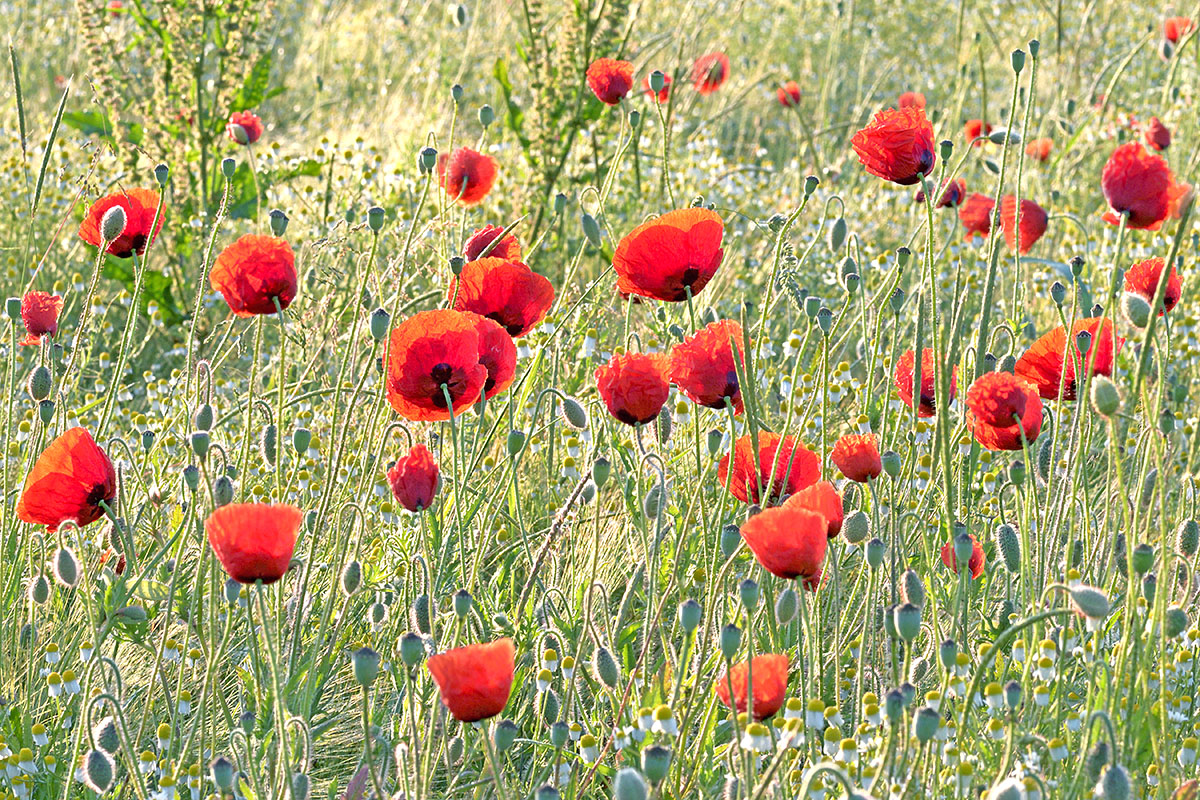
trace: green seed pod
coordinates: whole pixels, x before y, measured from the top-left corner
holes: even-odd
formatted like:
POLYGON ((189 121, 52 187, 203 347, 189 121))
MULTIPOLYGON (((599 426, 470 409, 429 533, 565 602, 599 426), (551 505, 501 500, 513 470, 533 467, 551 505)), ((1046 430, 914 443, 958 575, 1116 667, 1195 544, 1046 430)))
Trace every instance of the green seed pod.
POLYGON ((588 213, 584 212, 581 217, 581 223, 585 237, 590 245, 596 249, 600 249, 601 245, 601 231, 598 223, 594 217, 588 213))
POLYGON ((1147 509, 1152 505, 1157 480, 1158 472, 1157 468, 1151 468, 1145 475, 1141 484, 1139 500, 1143 509, 1147 509))
POLYGON ((937 732, 940 725, 940 715, 932 708, 926 706, 919 709, 914 716, 913 723, 913 736, 922 744, 929 742, 937 732))
POLYGON ((732 660, 740 647, 742 632, 738 627, 732 624, 728 624, 721 628, 719 636, 719 647, 722 654, 726 660, 732 660))
POLYGON ((222 158, 221 164, 220 164, 223 176, 228 180, 231 180, 236 172, 237 166, 236 160, 230 157, 222 158))
POLYGON ((264 426, 260 434, 259 444, 260 454, 264 461, 273 467, 276 462, 278 453, 277 446, 277 428, 272 422, 264 426))
POLYGON ((902 597, 910 604, 919 609, 924 607, 926 600, 926 592, 922 580, 915 570, 909 569, 902 575, 902 597))
POLYGON ((906 642, 912 642, 919 635, 921 626, 921 609, 909 601, 893 609, 893 622, 898 636, 906 642))
POLYGON ((554 201, 554 208, 556 216, 560 216, 564 213, 568 203, 568 198, 564 193, 560 192, 556 194, 554 201))
POLYGON ((654 745, 642 751, 642 771, 652 784, 656 785, 666 778, 670 767, 672 756, 671 751, 665 747, 658 745, 654 745))
POLYGON ((1091 403, 1094 410, 1098 415, 1107 419, 1111 418, 1119 412, 1121 405, 1121 399, 1117 387, 1107 376, 1095 375, 1092 379, 1090 394, 1091 403))
POLYGON ((1154 548, 1149 543, 1143 543, 1136 546, 1133 551, 1132 558, 1134 570, 1139 575, 1144 575, 1154 566, 1155 556, 1154 548))
POLYGON ((1153 604, 1156 592, 1157 580, 1155 573, 1151 573, 1144 576, 1142 580, 1142 593, 1148 604, 1153 604))
POLYGON ((647 800, 649 791, 645 778, 634 768, 624 767, 618 770, 613 780, 612 800, 647 800))
POLYGON ((113 717, 109 716, 101 719, 92 726, 92 737, 98 747, 108 753, 115 754, 120 750, 120 738, 116 723, 113 717))
POLYGON ((489 127, 495 120, 495 113, 491 106, 486 104, 481 106, 478 113, 479 120, 482 126, 485 128, 489 127))
POLYGON ((154 167, 154 173, 156 181, 160 187, 165 187, 169 178, 170 173, 168 165, 163 163, 160 163, 154 167))
POLYGON ((568 425, 577 430, 585 430, 588 426, 588 416, 584 407, 576 399, 566 396, 562 397, 561 409, 562 415, 568 425))
POLYGON ((943 669, 949 670, 956 665, 956 661, 958 650, 956 642, 951 639, 946 639, 939 645, 938 654, 938 659, 943 669))
POLYGON ((846 240, 847 234, 847 224, 843 216, 836 219, 831 227, 829 237, 829 245, 831 252, 836 253, 841 250, 846 240))
POLYGON ((20 314, 22 302, 21 297, 7 297, 5 307, 5 313, 8 318, 15 321, 21 319, 20 314))
POLYGON ((593 655, 592 664, 593 673, 596 680, 609 689, 614 689, 618 686, 620 679, 620 670, 612 653, 606 648, 601 646, 597 648, 593 655))
POLYGON ((371 314, 369 318, 369 329, 372 339, 377 342, 382 341, 386 338, 390 324, 390 314, 384 308, 376 308, 371 314))
POLYGON ((880 538, 874 538, 869 541, 866 546, 866 560, 869 566, 873 569, 878 569, 882 563, 886 552, 887 546, 880 538))
POLYGON ((661 444, 667 444, 670 438, 672 431, 672 418, 669 409, 664 405, 655 421, 657 437, 661 444))
POLYGON ((456 616, 460 619, 465 618, 470 612, 473 601, 471 594, 464 589, 461 589, 453 595, 453 610, 456 616))
POLYGON ((39 418, 44 426, 48 426, 52 422, 56 406, 54 402, 50 400, 41 400, 38 405, 39 418))
POLYGON ((1050 288, 1050 293, 1052 301, 1057 307, 1061 308, 1065 299, 1067 290, 1064 284, 1059 281, 1054 281, 1050 288))
POLYGON ((52 389, 52 377, 49 369, 43 365, 39 365, 31 371, 28 379, 26 388, 31 398, 38 402, 44 400, 49 396, 52 389))
POLYGON ((438 151, 432 147, 426 147, 419 151, 418 162, 419 171, 423 174, 427 174, 433 171, 437 163, 438 157, 438 151))
POLYGON ((785 587, 777 596, 775 604, 775 614, 777 623, 782 626, 790 623, 796 616, 798 612, 798 597, 794 589, 790 587, 785 587))
POLYGON ((815 318, 821 308, 821 299, 813 294, 805 298, 804 307, 804 313, 811 319, 815 318))
POLYGON ((884 700, 884 709, 888 720, 893 724, 898 723, 902 718, 905 705, 904 695, 899 689, 892 689, 886 693, 884 700))
POLYGON ((1171 605, 1165 610, 1164 627, 1164 631, 1168 638, 1175 638, 1181 635, 1188 628, 1190 621, 1188 614, 1180 607, 1176 605, 1171 605))
POLYGON ((597 488, 602 488, 607 482, 611 472, 611 464, 605 457, 597 457, 593 463, 592 470, 592 478, 597 488))
POLYGON ((898 453, 888 450, 883 453, 881 457, 882 470, 890 477, 894 479, 899 476, 902 466, 902 460, 898 453))
POLYGON ((513 429, 508 433, 506 441, 506 448, 510 458, 515 458, 522 450, 525 445, 526 440, 526 436, 524 432, 517 429, 513 429))
POLYGON ((421 636, 411 632, 407 632, 401 637, 399 646, 401 659, 405 665, 411 668, 420 663, 423 659, 425 655, 425 643, 421 636))
POLYGON ((192 433, 190 439, 191 447, 196 456, 202 459, 206 456, 210 443, 210 437, 208 433, 204 431, 197 431, 192 433))
POLYGON ((1027 475, 1027 471, 1024 463, 1021 459, 1016 459, 1008 466, 1007 477, 1009 482, 1013 485, 1019 487, 1024 485, 1027 475))
POLYGON ((350 560, 343 569, 340 578, 340 583, 342 591, 347 597, 352 596, 361 588, 363 575, 361 563, 357 560, 350 560))
POLYGON ((710 430, 707 435, 707 448, 710 456, 714 456, 720 451, 724 436, 721 430, 710 430))
POLYGON ((743 606, 751 615, 757 607, 761 596, 758 583, 751 579, 745 579, 739 583, 739 596, 743 606))
POLYGON ((78 582, 78 563, 73 553, 69 548, 63 547, 56 551, 52 559, 52 571, 57 581, 66 588, 74 588, 78 582))
POLYGON ((551 688, 541 694, 540 710, 543 722, 548 725, 553 725, 558 719, 560 707, 559 699, 557 695, 551 688))
POLYGON ((518 727, 511 720, 505 719, 497 723, 492 732, 493 743, 498 753, 503 753, 510 749, 514 743, 519 731, 518 727))
POLYGON ((819 184, 819 179, 815 176, 811 175, 806 177, 804 187, 804 192, 806 196, 811 196, 815 191, 819 184))
POLYGON ((1176 541, 1179 553, 1187 558, 1193 557, 1200 548, 1200 527, 1195 520, 1189 519, 1181 523, 1177 531, 1176 541))
POLYGON ((428 636, 431 632, 431 620, 437 613, 433 603, 428 595, 420 594, 414 600, 411 611, 412 622, 414 629, 428 636))
POLYGON ((723 527, 720 536, 720 546, 722 553, 726 559, 730 558, 737 549, 742 540, 739 528, 736 525, 730 524, 723 527))
POLYGON ((362 687, 369 688, 378 677, 380 666, 380 654, 368 647, 362 647, 352 653, 351 657, 354 679, 362 687))
POLYGON ((659 70, 653 70, 649 76, 649 85, 651 90, 656 93, 661 92, 665 85, 665 74, 659 70))
POLYGON ((29 584, 28 594, 30 599, 37 605, 42 605, 46 603, 50 597, 51 587, 50 583, 44 574, 38 574, 29 584))
POLYGON ((848 543, 856 545, 864 541, 870 536, 871 526, 870 520, 866 513, 860 510, 856 510, 845 516, 842 527, 842 534, 848 543))
POLYGON ((278 209, 273 209, 269 214, 269 222, 271 230, 274 236, 281 237, 285 234, 289 223, 289 219, 285 213, 278 209))
POLYGON ((290 800, 308 800, 311 796, 311 789, 310 780, 305 772, 297 772, 292 774, 290 781, 291 785, 291 796, 290 800))
POLYGON ((465 747, 464 742, 461 736, 456 735, 449 740, 447 748, 447 756, 448 760, 451 765, 456 765, 460 763, 463 757, 465 747))
POLYGON ((695 599, 689 599, 680 604, 678 611, 678 619, 682 628, 686 634, 690 634, 696 630, 702 620, 703 610, 700 604, 695 599))
POLYGON ((1005 568, 1012 574, 1019 574, 1021 557, 1019 536, 1014 526, 1004 522, 995 529, 995 540, 1005 568))
POLYGON ((560 794, 554 786, 548 784, 540 787, 535 791, 534 800, 560 800, 560 794))
POLYGON ((217 478, 213 485, 214 506, 218 507, 225 506, 232 502, 234 494, 234 487, 233 483, 228 476, 222 475, 217 478))
MULTIPOLYGON (((97 748, 89 751, 84 758, 84 782, 92 790, 101 795, 106 794, 113 784, 115 772, 115 765, 111 755, 97 748)), ((118 205, 113 208, 120 208, 118 205)))
POLYGON ((194 493, 198 488, 200 477, 199 469, 194 465, 187 465, 182 471, 182 479, 188 491, 194 493))
POLYGON ((294 451, 299 455, 303 455, 309 448, 311 444, 312 436, 311 431, 306 428, 301 427, 294 430, 292 436, 292 443, 294 451))

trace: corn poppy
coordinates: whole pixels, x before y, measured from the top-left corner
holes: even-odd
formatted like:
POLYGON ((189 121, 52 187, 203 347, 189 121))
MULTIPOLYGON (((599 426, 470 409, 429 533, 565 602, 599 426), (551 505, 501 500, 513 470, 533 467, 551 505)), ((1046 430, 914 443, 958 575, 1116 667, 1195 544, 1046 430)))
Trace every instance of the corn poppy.
POLYGON ((286 241, 278 237, 247 234, 238 239, 219 254, 210 272, 210 285, 220 293, 235 316, 246 317, 276 313, 276 299, 280 310, 287 308, 295 298, 298 288, 298 279, 293 251, 286 241))
POLYGON ((1035 386, 1024 379, 1008 373, 998 372, 984 374, 972 384, 967 393, 967 424, 977 442, 989 450, 1022 450, 1024 442, 1033 442, 1040 433, 1042 421, 1042 401, 1035 386))
POLYGON ((1140 143, 1130 142, 1120 146, 1113 152, 1102 171, 1101 184, 1110 209, 1104 216, 1105 221, 1118 225, 1121 215, 1126 216, 1128 228, 1157 230, 1166 219, 1172 215, 1189 187, 1177 184, 1165 160, 1148 152, 1140 143))
POLYGON ((1018 222, 1016 211, 1017 207, 1015 195, 1004 195, 1001 200, 1001 227, 1007 244, 1010 250, 1016 250, 1021 254, 1027 253, 1046 231, 1049 218, 1047 212, 1033 200, 1022 199, 1020 203, 1020 216, 1018 222))
POLYGON ((692 77, 694 86, 701 95, 708 95, 717 91, 723 84, 728 76, 730 69, 730 62, 727 56, 721 52, 713 52, 700 57, 694 62, 692 77))
POLYGON ((1028 143, 1025 151, 1027 156, 1041 162, 1045 162, 1049 157, 1053 149, 1053 140, 1049 138, 1037 138, 1028 143))
POLYGON ((58 329, 58 316, 61 312, 64 302, 62 297, 41 291, 31 291, 22 296, 20 313, 26 334, 19 344, 28 346, 40 344, 42 336, 56 336, 58 329))
POLYGON ((489 256, 466 262, 459 276, 452 280, 447 293, 447 299, 453 301, 453 308, 482 315, 499 323, 510 336, 519 337, 528 333, 543 319, 554 302, 555 292, 550 281, 521 262, 489 256))
POLYGON ((779 103, 786 108, 794 108, 799 105, 801 97, 801 91, 795 80, 789 80, 781 86, 776 89, 776 95, 779 103))
POLYGON ((992 198, 980 193, 971 193, 958 208, 958 216, 966 231, 966 238, 969 242, 976 235, 987 236, 990 232, 995 203, 992 198))
POLYGON ((387 470, 386 476, 393 495, 397 502, 410 512, 417 512, 430 508, 440 486, 440 469, 430 450, 423 444, 417 444, 404 456, 397 460, 391 468, 387 470))
POLYGON ((107 454, 98 446, 89 432, 81 427, 73 427, 58 436, 40 454, 27 477, 16 508, 17 517, 27 523, 46 526, 53 533, 63 522, 71 521, 82 528, 105 515, 102 505, 110 505, 115 501, 117 484, 115 469, 107 454))
POLYGON ((926 99, 923 93, 911 91, 907 91, 900 94, 898 98, 898 107, 902 109, 913 107, 923 109, 926 107, 926 99))
POLYGON ((1015 373, 1036 386, 1041 397, 1045 399, 1058 399, 1061 391, 1063 400, 1075 400, 1077 395, 1076 360, 1085 367, 1091 365, 1091 375, 1111 376, 1116 356, 1125 340, 1116 335, 1111 321, 1105 319, 1101 330, 1101 318, 1085 318, 1074 322, 1070 335, 1072 356, 1064 359, 1068 337, 1064 327, 1059 326, 1040 337, 1017 361, 1015 373), (1079 350, 1078 334, 1086 330, 1092 337, 1087 353, 1079 350))
POLYGON ((727 401, 733 406, 735 413, 742 413, 743 403, 737 373, 737 364, 744 364, 743 330, 740 324, 730 319, 711 323, 673 347, 670 356, 670 379, 693 402, 709 408, 725 408, 727 401))
MULTIPOLYGON (((918 417, 932 417, 936 413, 935 402, 935 352, 930 348, 924 348, 922 352, 921 373, 921 385, 919 394, 918 417)), ((914 377, 915 359, 914 350, 905 350, 898 360, 895 368, 894 383, 899 398, 909 407, 913 408, 914 392, 914 377)), ((952 370, 948 400, 953 400, 956 394, 957 364, 952 370)))
POLYGON ((729 453, 723 456, 718 465, 718 478, 731 494, 741 502, 770 505, 815 483, 820 479, 820 458, 793 437, 763 431, 758 434, 756 457, 754 437, 748 434, 738 438, 735 443, 732 470, 729 453), (765 497, 760 488, 767 489, 765 497))
POLYGON ((851 143, 860 162, 870 174, 901 185, 915 185, 923 174, 928 176, 936 162, 932 127, 920 107, 908 107, 897 110, 887 109, 877 112, 869 124, 854 135, 851 143))
POLYGON ((234 142, 241 145, 248 145, 253 144, 259 140, 264 130, 261 119, 251 111, 241 111, 232 113, 226 127, 227 136, 234 142))
MULTIPOLYGON (((1126 271, 1124 279, 1124 291, 1139 294, 1150 303, 1156 294, 1162 271, 1165 265, 1165 260, 1161 258, 1152 258, 1135 263, 1126 271)), ((1180 299, 1182 291, 1181 282, 1173 265, 1168 276, 1163 299, 1163 305, 1159 310, 1159 316, 1173 309, 1180 299)))
POLYGON ((489 718, 502 712, 509 699, 515 667, 515 646, 510 638, 502 638, 493 642, 468 645, 448 650, 427 660, 428 669, 438 687, 443 704, 458 721, 470 723, 489 718))
POLYGON ((831 482, 826 480, 819 481, 794 493, 784 502, 782 506, 805 509, 821 514, 826 520, 827 526, 826 532, 828 538, 832 538, 840 532, 844 519, 843 497, 831 482))
POLYGON ((743 662, 732 667, 715 682, 715 691, 723 704, 738 713, 746 713, 752 696, 752 713, 755 720, 767 719, 777 713, 785 701, 789 672, 789 657, 784 654, 767 654, 754 657, 750 662, 743 662))
POLYGON ((1162 151, 1169 148, 1171 141, 1171 135, 1170 131, 1157 117, 1153 117, 1143 128, 1143 135, 1147 146, 1157 151, 1162 151))
POLYGON ((225 570, 234 580, 244 584, 250 584, 260 580, 265 584, 275 583, 286 573, 294 551, 297 535, 303 516, 299 508, 285 504, 248 503, 224 505, 214 510, 205 521, 205 530, 211 547, 225 570))
POLYGON ((787 579, 798 578, 805 582, 819 580, 828 545, 826 519, 820 513, 799 507, 784 506, 764 510, 748 519, 741 527, 741 535, 762 567, 775 576, 787 579))
POLYGON ((625 424, 634 425, 649 423, 657 417, 669 395, 668 371, 669 363, 667 356, 661 353, 631 353, 615 355, 595 372, 598 390, 607 408, 612 416, 625 424))
POLYGON ((847 479, 859 483, 865 483, 881 474, 882 470, 881 456, 878 449, 877 438, 874 434, 848 434, 841 437, 835 444, 830 455, 832 461, 847 479))
MULTIPOLYGON (((972 553, 968 563, 970 574, 972 580, 979 578, 983 573, 986 561, 986 557, 982 547, 974 535, 970 536, 973 546, 972 553)), ((954 551, 953 542, 946 542, 942 547, 940 553, 942 562, 956 574, 958 573, 957 560, 954 551)))
POLYGON ((489 318, 465 312, 475 319, 476 329, 479 336, 479 353, 480 363, 486 368, 487 374, 483 389, 483 397, 490 399, 507 389, 512 383, 515 377, 517 354, 516 346, 512 338, 500 324, 489 318))
POLYGON ((121 206, 125 213, 126 223, 122 233, 107 245, 107 253, 120 258, 127 258, 136 253, 141 256, 160 230, 162 225, 162 217, 155 223, 159 200, 159 193, 152 190, 135 188, 124 192, 107 195, 92 204, 80 225, 78 235, 87 243, 97 247, 102 244, 100 225, 106 213, 115 206, 121 206))
POLYGON ((628 93, 633 85, 633 66, 631 62, 607 58, 600 58, 593 62, 586 71, 586 78, 588 85, 599 100, 608 105, 617 105, 628 93))
POLYGON ((686 301, 689 292, 694 297, 707 285, 722 262, 724 223, 715 211, 702 208, 688 208, 671 211, 638 226, 619 242, 613 257, 613 266, 618 276, 618 289, 622 292, 673 302, 686 301))
MULTIPOLYGON (((473 261, 484 255, 484 251, 503 233, 504 228, 490 224, 474 231, 465 244, 463 254, 467 261, 473 261)), ((492 257, 512 261, 520 261, 522 254, 522 248, 518 239, 514 235, 509 234, 499 241, 486 255, 492 257)))
POLYGON ((968 143, 975 147, 981 146, 982 142, 981 137, 986 137, 991 133, 992 129, 991 125, 979 119, 971 119, 966 122, 964 126, 964 136, 968 143))
POLYGON ((651 86, 649 73, 643 79, 643 93, 647 96, 653 98, 656 102, 661 103, 667 102, 669 98, 670 88, 672 81, 671 76, 664 73, 663 78, 663 87, 656 93, 651 86))
POLYGON ((1187 35, 1195 26, 1193 21, 1189 18, 1180 16, 1165 18, 1162 27, 1164 38, 1173 44, 1178 43, 1179 39, 1187 35))
POLYGON ((460 202, 464 205, 473 205, 481 202, 491 189, 495 181, 497 170, 496 161, 489 156, 477 152, 469 148, 462 147, 449 154, 440 154, 437 165, 439 183, 449 198, 460 202))
POLYGON ((388 347, 386 378, 388 403, 403 417, 413 421, 450 420, 452 410, 456 417, 479 399, 488 378, 488 369, 481 361, 477 316, 450 309, 421 312, 400 323, 391 331, 388 347))
MULTIPOLYGON (((936 208, 958 207, 965 197, 965 182, 961 179, 955 179, 944 184, 939 199, 936 204, 936 208)), ((919 205, 924 205, 926 201, 925 191, 919 188, 914 195, 914 202, 919 205)))

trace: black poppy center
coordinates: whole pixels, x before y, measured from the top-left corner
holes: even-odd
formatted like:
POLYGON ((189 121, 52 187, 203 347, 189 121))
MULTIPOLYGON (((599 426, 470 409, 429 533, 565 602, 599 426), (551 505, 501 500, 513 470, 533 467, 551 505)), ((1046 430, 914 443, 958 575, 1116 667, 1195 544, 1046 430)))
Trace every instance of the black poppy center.
POLYGON ((739 391, 739 384, 736 371, 730 371, 727 373, 725 386, 721 393, 725 397, 733 398, 737 396, 739 391))
POLYGON ((101 502, 108 500, 108 488, 106 484, 97 484, 89 493, 86 500, 87 505, 93 507, 98 507, 101 502))
POLYGON ((447 402, 446 393, 442 388, 443 385, 449 386, 453 372, 452 368, 448 363, 443 362, 434 366, 430 372, 430 376, 436 388, 431 399, 434 405, 439 408, 447 408, 447 402))

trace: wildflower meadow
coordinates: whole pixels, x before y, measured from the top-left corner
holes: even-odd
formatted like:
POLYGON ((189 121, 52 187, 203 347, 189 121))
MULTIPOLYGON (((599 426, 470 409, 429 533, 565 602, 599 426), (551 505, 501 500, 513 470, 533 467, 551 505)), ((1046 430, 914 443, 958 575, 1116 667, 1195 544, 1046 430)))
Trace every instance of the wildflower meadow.
POLYGON ((466 0, 23 0, 0 4, 9 47, 0 78, 0 617, 0 800, 687 800, 1195 800, 1200 794, 1200 508, 1200 234, 1191 188, 1200 178, 1200 3, 1099 0, 466 0))

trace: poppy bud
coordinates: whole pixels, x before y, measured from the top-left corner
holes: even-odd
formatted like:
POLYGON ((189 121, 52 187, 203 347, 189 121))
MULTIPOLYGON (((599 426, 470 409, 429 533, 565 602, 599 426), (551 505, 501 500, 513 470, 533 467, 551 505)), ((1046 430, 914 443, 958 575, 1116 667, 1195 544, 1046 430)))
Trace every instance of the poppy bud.
POLYGON ((503 753, 512 747, 519 732, 517 726, 510 720, 505 719, 498 722, 493 729, 492 736, 494 746, 499 753, 503 753))
POLYGON ((1095 788, 1095 796, 1104 800, 1128 800, 1131 792, 1131 783, 1127 770, 1120 764, 1110 764, 1104 770, 1099 782, 1095 788))
POLYGON ((655 70, 650 73, 648 80, 650 89, 656 93, 661 92, 665 84, 665 76, 663 72, 659 70, 655 70))
POLYGON ((292 800, 309 800, 311 793, 310 781, 306 773, 300 772, 296 772, 291 777, 291 796, 292 800))
POLYGON ((652 520, 657 520, 663 511, 665 506, 666 497, 664 488, 657 483, 649 488, 643 499, 642 508, 646 517, 652 520))
POLYGON ((569 739, 570 735, 570 728, 565 722, 557 721, 550 726, 549 739, 552 746, 559 748, 563 747, 569 739))
POLYGON ((436 615, 436 609, 432 608, 433 605, 428 595, 422 594, 415 597, 411 610, 411 614, 413 625, 418 631, 426 635, 431 634, 431 618, 436 615))
POLYGON ((598 647, 593 655, 592 668, 595 678, 608 689, 615 689, 620 681, 620 670, 612 653, 606 647, 598 647))
POLYGON ((1000 145, 1019 145, 1021 142, 1021 137, 1018 132, 1005 129, 995 129, 988 134, 988 138, 992 143, 1000 145))
POLYGON ((592 247, 599 250, 601 246, 601 233, 599 225, 593 216, 586 212, 581 215, 581 222, 584 234, 587 240, 592 247))
POLYGON ((561 216, 565 211, 568 201, 567 197, 564 193, 558 192, 554 199, 554 207, 556 215, 561 216))
POLYGON ((1014 575, 1019 573, 1021 560, 1019 536, 1015 528, 1006 522, 996 527, 995 536, 998 550, 1006 569, 1014 575))
POLYGON ((940 715, 933 709, 925 705, 917 711, 913 720, 913 736, 922 744, 929 742, 937 732, 940 724, 940 715))
POLYGON ((899 722, 902 717, 905 705, 904 694, 898 689, 893 689, 885 694, 884 710, 889 722, 894 724, 899 722))
POLYGON ((343 569, 340 578, 340 583, 343 593, 348 597, 353 595, 360 589, 362 582, 362 567, 360 562, 356 560, 350 560, 343 569))
POLYGON ((1159 414, 1158 423, 1159 431, 1164 437, 1169 436, 1176 430, 1176 418, 1174 412, 1165 407, 1159 414))
POLYGON ((229 156, 221 160, 221 167, 222 173, 226 179, 232 179, 236 171, 237 164, 235 160, 229 156))
POLYGON ((680 604, 677 612, 679 621, 686 634, 691 634, 699 626, 703 614, 703 610, 700 604, 694 599, 689 599, 680 604))
POLYGON ((951 639, 947 639, 940 644, 938 650, 938 659, 943 668, 948 670, 956 665, 958 650, 956 642, 951 639))
POLYGON ((1147 573, 1153 566, 1155 558, 1154 548, 1149 543, 1143 543, 1135 546, 1132 556, 1134 570, 1140 575, 1147 573))
POLYGON ((537 789, 534 795, 534 800, 560 800, 560 794, 554 786, 548 784, 542 786, 537 789))
POLYGON ((353 652, 351 657, 354 676, 355 681, 364 688, 369 688, 378 677, 380 665, 380 654, 368 647, 364 646, 353 652))
POLYGON ((781 625, 786 625, 794 619, 798 611, 798 597, 794 589, 787 587, 778 594, 775 604, 775 614, 777 623, 781 625))
POLYGON ((84 781, 87 786, 98 794, 105 794, 111 787, 114 779, 115 767, 113 760, 109 754, 99 749, 91 749, 84 758, 84 781))
POLYGON ((658 439, 661 444, 665 444, 669 441, 672 430, 672 419, 670 411, 665 405, 660 411, 656 421, 656 430, 658 439))
POLYGON ((848 543, 856 545, 866 540, 870 533, 871 526, 869 517, 862 510, 854 510, 843 519, 841 533, 848 543))
POLYGON ((423 639, 415 633, 410 632, 401 636, 399 646, 401 660, 407 666, 411 668, 418 664, 424 658, 425 652, 425 645, 423 639))
POLYGON ((1188 558, 1194 556, 1200 548, 1200 527, 1195 520, 1187 519, 1179 526, 1176 537, 1177 547, 1180 554, 1188 558))
POLYGON ((381 602, 374 602, 369 609, 369 621, 372 626, 379 626, 387 619, 387 607, 381 602))
POLYGON ((230 137, 238 144, 243 146, 250 144, 250 137, 249 133, 243 125, 231 122, 227 124, 227 131, 230 137))
POLYGON ((1164 632, 1168 638, 1175 638, 1182 634, 1187 628, 1190 622, 1188 615, 1180 606, 1172 605, 1166 609, 1164 617, 1164 632))
POLYGON ((1156 595, 1157 577, 1153 572, 1145 576, 1142 580, 1142 593, 1148 603, 1153 604, 1156 595))
POLYGON ((268 423, 263 429, 260 435, 259 445, 260 453, 264 461, 273 466, 276 462, 277 456, 277 427, 272 423, 268 423))
POLYGON ((52 570, 57 582, 68 588, 74 588, 78 582, 78 564, 73 552, 68 548, 63 547, 57 550, 52 559, 52 570))
POLYGON ((902 595, 905 600, 919 609, 925 605, 926 595, 925 588, 918 573, 914 570, 910 569, 905 571, 902 577, 902 595))
POLYGON ((582 405, 576 400, 568 396, 563 396, 561 406, 562 415, 568 424, 573 428, 577 430, 585 430, 588 426, 588 416, 586 411, 582 405))
POLYGON ((657 785, 667 776, 671 761, 671 750, 659 745, 654 745, 642 751, 642 770, 651 783, 657 785))
POLYGON ((120 747, 120 740, 115 721, 112 717, 105 717, 93 725, 91 733, 97 747, 106 752, 112 754, 117 753, 120 747))
POLYGON ((921 611, 919 607, 909 601, 894 609, 894 624, 899 637, 906 642, 911 642, 919 635, 921 626, 921 611))
POLYGON ((882 563, 887 547, 885 543, 879 538, 873 538, 866 544, 866 560, 869 566, 873 569, 879 568, 882 563))
POLYGON ((222 795, 229 795, 234 791, 235 768, 233 763, 223 756, 219 756, 210 763, 210 777, 213 783, 222 795))
POLYGON ((736 626, 732 624, 728 624, 721 628, 719 636, 719 647, 726 660, 732 660, 740 647, 741 639, 741 630, 736 626))
POLYGON ((36 604, 41 605, 47 602, 49 598, 51 588, 49 583, 44 574, 40 574, 30 582, 28 590, 28 596, 36 604))
POLYGON ((1158 475, 1156 468, 1151 468, 1145 475, 1142 482, 1140 496, 1140 505, 1144 508, 1149 508, 1152 502, 1158 475))
POLYGON ((1121 404, 1121 399, 1116 386, 1106 375, 1094 375, 1092 379, 1090 394, 1092 406, 1097 414, 1107 419, 1112 417, 1119 411, 1121 404))
POLYGON ((609 478, 611 471, 611 464, 605 457, 597 457, 593 463, 592 470, 592 478, 597 488, 602 488, 609 478))
POLYGON ((1149 303, 1139 293, 1127 292, 1123 294, 1121 307, 1123 315, 1129 324, 1139 329, 1145 328, 1149 322, 1151 309, 1149 303))
POLYGON ((119 205, 114 205, 105 212, 101 219, 100 229, 101 239, 105 242, 112 242, 122 235, 127 223, 127 217, 125 209, 119 205))
POLYGON ((739 595, 743 605, 749 613, 753 614, 758 604, 760 597, 759 585, 751 579, 745 579, 739 585, 739 595))
POLYGON ((613 789, 612 796, 613 800, 646 800, 648 793, 648 789, 645 779, 636 769, 625 767, 618 770, 613 780, 613 789))
POLYGON ((39 365, 32 370, 27 382, 27 390, 29 394, 34 400, 39 401, 46 399, 50 394, 52 387, 52 377, 48 368, 43 365, 39 365))
POLYGON ((739 528, 736 525, 730 524, 723 527, 720 536, 720 545, 722 553, 727 559, 733 555, 742 540, 739 528))
POLYGON ((847 225, 844 217, 839 217, 832 226, 830 231, 829 242, 830 250, 836 254, 844 244, 847 236, 847 225))
POLYGON ((228 504, 233 501, 234 491, 234 487, 230 477, 223 475, 217 478, 213 485, 214 506, 220 507, 228 504))
POLYGON ((306 452, 311 444, 312 434, 308 429, 302 427, 294 430, 292 436, 292 442, 293 448, 297 454, 302 454, 306 452))
POLYGON ((506 442, 506 446, 509 456, 515 458, 522 450, 525 444, 526 437, 523 431, 514 429, 509 432, 506 442))
POLYGON ((805 196, 811 196, 815 191, 819 184, 819 179, 815 176, 810 175, 806 177, 804 187, 805 196))
POLYGON ((10 297, 6 299, 5 314, 11 320, 19 320, 22 301, 20 297, 10 297))
POLYGON ((1109 614, 1110 604, 1108 597, 1100 590, 1089 586, 1079 585, 1070 589, 1070 594, 1075 607, 1088 618, 1099 620, 1103 619, 1109 614))

